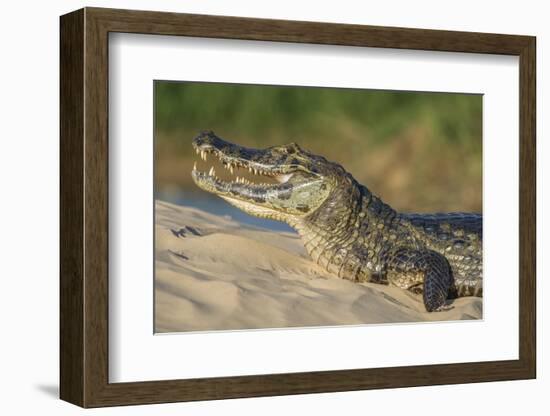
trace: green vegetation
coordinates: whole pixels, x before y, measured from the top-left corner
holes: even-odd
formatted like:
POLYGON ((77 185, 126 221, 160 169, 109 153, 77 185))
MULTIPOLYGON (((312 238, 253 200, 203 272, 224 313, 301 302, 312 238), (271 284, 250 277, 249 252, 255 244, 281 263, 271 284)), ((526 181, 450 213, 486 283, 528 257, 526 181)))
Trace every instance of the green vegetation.
POLYGON ((308 149, 343 164, 356 178, 397 208, 416 211, 437 210, 481 210, 482 99, 480 95, 403 92, 349 89, 267 86, 234 84, 169 82, 159 81, 155 83, 155 126, 157 167, 156 180, 159 187, 171 186, 192 187, 188 172, 194 156, 189 142, 200 130, 210 129, 234 142, 249 146, 262 147, 294 141, 308 149))

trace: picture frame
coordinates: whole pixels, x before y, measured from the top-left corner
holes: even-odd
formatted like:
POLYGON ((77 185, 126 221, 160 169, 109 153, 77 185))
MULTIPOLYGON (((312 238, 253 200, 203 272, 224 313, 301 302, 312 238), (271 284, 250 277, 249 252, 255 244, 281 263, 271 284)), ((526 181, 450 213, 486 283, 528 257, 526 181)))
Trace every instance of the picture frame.
POLYGON ((60 17, 60 141, 61 145, 60 162, 60 398, 83 407, 94 407, 281 395, 525 379, 536 378, 536 276, 535 272, 536 232, 535 132, 536 122, 536 41, 534 37, 525 36, 277 20, 94 8, 84 8, 60 17), (109 381, 109 213, 108 209, 109 167, 108 147, 109 33, 129 33, 347 46, 506 55, 519 57, 519 210, 519 359, 459 363, 250 375, 113 383, 109 381))

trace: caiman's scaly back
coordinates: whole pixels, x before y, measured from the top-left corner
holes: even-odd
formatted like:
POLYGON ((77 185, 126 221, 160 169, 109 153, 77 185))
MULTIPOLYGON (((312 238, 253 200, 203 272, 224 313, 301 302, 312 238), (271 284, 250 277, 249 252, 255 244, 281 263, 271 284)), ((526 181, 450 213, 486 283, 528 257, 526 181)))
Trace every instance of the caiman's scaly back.
POLYGON ((250 215, 282 221, 296 229, 312 259, 331 273, 348 280, 394 285, 423 295, 424 304, 428 312, 447 308, 446 299, 458 296, 482 296, 482 218, 480 214, 460 213, 438 214, 399 214, 360 184, 340 165, 304 150, 294 143, 262 149, 248 148, 229 143, 209 131, 202 133, 192 141, 195 150, 205 161, 208 154, 215 155, 232 174, 238 168, 247 169, 253 174, 274 177, 279 182, 272 184, 255 184, 238 177, 232 181, 221 181, 212 169, 207 173, 193 169, 192 176, 196 184, 202 189, 217 195, 250 215))

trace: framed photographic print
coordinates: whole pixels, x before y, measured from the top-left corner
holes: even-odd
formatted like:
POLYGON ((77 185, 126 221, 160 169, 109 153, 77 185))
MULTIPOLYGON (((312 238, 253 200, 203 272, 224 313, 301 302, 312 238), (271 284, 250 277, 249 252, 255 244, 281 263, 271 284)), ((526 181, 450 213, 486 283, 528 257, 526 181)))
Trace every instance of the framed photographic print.
POLYGON ((535 37, 91 8, 61 16, 61 399, 85 407, 91 407, 522 379, 536 376, 535 289, 535 37))

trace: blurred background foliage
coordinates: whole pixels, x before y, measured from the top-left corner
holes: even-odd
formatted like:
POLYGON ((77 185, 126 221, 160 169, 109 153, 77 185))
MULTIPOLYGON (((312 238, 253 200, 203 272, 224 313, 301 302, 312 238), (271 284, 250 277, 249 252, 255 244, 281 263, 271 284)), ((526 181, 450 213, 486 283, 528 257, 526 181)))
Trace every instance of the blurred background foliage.
POLYGON ((253 147, 265 147, 295 141, 305 148, 341 164, 360 182, 396 209, 412 212, 465 211, 482 211, 482 96, 467 94, 406 92, 350 89, 155 81, 155 173, 156 197, 182 204, 193 204, 193 200, 202 196, 190 178, 193 161, 198 159, 191 146, 191 140, 202 130, 212 130, 221 137, 238 144, 253 147))

